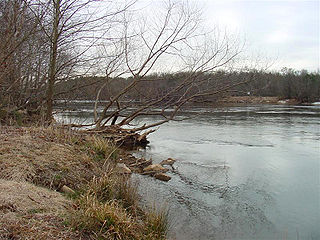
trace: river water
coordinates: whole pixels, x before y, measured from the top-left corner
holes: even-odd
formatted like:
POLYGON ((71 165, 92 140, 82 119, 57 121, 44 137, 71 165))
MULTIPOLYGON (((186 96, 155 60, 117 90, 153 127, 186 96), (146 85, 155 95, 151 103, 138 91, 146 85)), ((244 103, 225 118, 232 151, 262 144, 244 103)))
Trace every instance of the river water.
MULTIPOLYGON (((180 116, 191 118, 181 122, 171 122, 162 126, 154 133, 149 136, 150 143, 147 149, 134 152, 137 156, 151 157, 155 163, 170 157, 177 159, 174 169, 167 173, 173 178, 168 182, 162 182, 146 176, 137 175, 133 177, 140 182, 140 192, 145 201, 169 208, 171 230, 169 236, 177 240, 200 239, 320 239, 320 106, 296 106, 261 105, 257 106, 226 107, 220 108, 188 108, 180 116)), ((88 121, 89 107, 85 105, 67 113, 57 115, 58 119, 83 121, 88 121)), ((149 117, 136 120, 140 122, 153 122, 156 117, 149 117)))

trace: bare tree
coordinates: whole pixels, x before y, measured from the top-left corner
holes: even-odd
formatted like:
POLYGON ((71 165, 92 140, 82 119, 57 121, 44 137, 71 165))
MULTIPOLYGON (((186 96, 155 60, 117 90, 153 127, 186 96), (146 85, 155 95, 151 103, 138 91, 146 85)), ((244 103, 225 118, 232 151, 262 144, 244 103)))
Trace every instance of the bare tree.
POLYGON ((98 58, 92 55, 92 49, 98 45, 101 40, 105 38, 111 29, 118 20, 118 16, 134 3, 132 2, 121 4, 115 3, 111 1, 107 1, 87 0, 50 0, 46 1, 42 0, 34 0, 30 1, 24 0, 25 3, 28 3, 29 8, 37 19, 49 45, 50 51, 48 65, 46 97, 46 120, 51 123, 53 109, 54 91, 54 87, 57 82, 66 80, 80 74, 92 73, 93 66, 97 65, 98 58))
MULTIPOLYGON (((96 130, 102 130, 109 126, 113 128, 124 129, 130 127, 130 132, 139 132, 162 124, 172 120, 176 120, 177 112, 186 104, 202 97, 222 94, 230 91, 234 87, 246 81, 227 84, 223 83, 209 84, 210 80, 206 75, 224 67, 230 66, 240 52, 241 48, 238 41, 229 37, 226 33, 222 32, 217 28, 212 32, 206 32, 201 26, 201 12, 186 2, 167 1, 162 9, 157 6, 155 10, 145 18, 135 18, 131 16, 126 16, 127 20, 122 27, 123 35, 121 39, 116 45, 116 51, 108 58, 105 83, 97 94, 95 111, 95 120, 96 130), (167 80, 164 74, 154 78, 147 77, 149 73, 158 72, 183 72, 180 80, 172 82, 170 87, 156 94, 152 90, 152 86, 158 85, 167 80), (153 123, 131 127, 134 120, 140 116, 156 115, 161 118, 153 123), (108 87, 118 76, 128 76, 125 87, 116 92, 112 92, 108 87), (97 108, 100 92, 108 90, 111 97, 108 102, 103 108, 102 112, 98 115, 97 108), (139 97, 139 102, 134 109, 128 98, 134 91, 139 97)), ((105 53, 106 57, 110 51, 105 53)))
MULTIPOLYGON (((108 126, 124 129, 130 127, 132 132, 142 131, 175 119, 182 106, 190 102, 209 96, 214 96, 227 93, 236 86, 246 81, 236 82, 221 82, 210 79, 209 74, 232 65, 241 50, 239 42, 217 28, 211 31, 207 31, 201 27, 201 11, 184 1, 166 1, 162 5, 156 2, 151 14, 146 14, 150 9, 129 9, 135 2, 129 2, 122 4, 112 1, 82 0, 16 0, 32 17, 32 21, 36 26, 36 31, 26 35, 33 36, 32 41, 39 45, 37 51, 33 47, 30 51, 33 64, 26 70, 30 73, 36 68, 35 75, 30 79, 26 80, 25 88, 29 96, 25 102, 29 104, 34 88, 37 92, 37 102, 46 102, 46 118, 49 123, 52 118, 54 96, 60 93, 55 92, 55 85, 80 75, 84 76, 103 69, 106 74, 104 83, 97 93, 94 114, 94 125, 100 130, 108 126), (148 125, 131 126, 137 117, 155 115, 159 116, 158 121, 148 125), (107 91, 110 98, 107 104, 103 106, 103 110, 98 113, 97 109, 101 93, 107 91), (181 78, 177 81, 168 81, 164 72, 181 73, 181 78), (110 87, 118 84, 119 77, 124 77, 123 86, 115 88, 110 87), (139 101, 133 109, 130 100, 132 95, 139 101), (155 87, 164 83, 168 83, 168 87, 155 91, 155 87), (153 77, 148 76, 153 73, 159 73, 153 77)), ((22 75, 14 79, 22 80, 22 75)))
POLYGON ((39 25, 28 8, 26 3, 21 0, 7 1, 2 0, 0 3, 0 40, 0 81, 1 85, 0 94, 0 108, 6 106, 9 112, 24 108, 29 105, 39 94, 43 86, 43 79, 40 74, 44 57, 48 53, 45 49, 44 43, 42 40, 42 34, 39 28, 39 25))

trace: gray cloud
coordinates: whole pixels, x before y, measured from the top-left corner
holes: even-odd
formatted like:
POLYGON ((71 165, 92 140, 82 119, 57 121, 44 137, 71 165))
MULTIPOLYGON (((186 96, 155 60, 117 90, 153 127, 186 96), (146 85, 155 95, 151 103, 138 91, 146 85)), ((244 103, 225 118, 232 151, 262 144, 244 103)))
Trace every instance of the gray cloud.
POLYGON ((277 59, 277 63, 274 68, 290 67, 298 69, 302 69, 315 70, 319 69, 319 1, 213 1, 208 0, 203 2, 204 5, 205 19, 208 25, 212 25, 215 23, 232 31, 236 31, 241 34, 244 34, 247 42, 247 50, 253 52, 258 50, 260 53, 268 55, 269 58, 277 59))

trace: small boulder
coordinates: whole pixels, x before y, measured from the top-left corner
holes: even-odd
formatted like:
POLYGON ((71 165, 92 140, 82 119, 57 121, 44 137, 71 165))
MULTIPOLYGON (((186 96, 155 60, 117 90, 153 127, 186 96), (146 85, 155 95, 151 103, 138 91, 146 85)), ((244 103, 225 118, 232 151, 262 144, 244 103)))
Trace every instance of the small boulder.
POLYGON ((160 165, 168 165, 172 166, 176 161, 175 159, 169 158, 160 162, 160 165))
POLYGON ((133 172, 123 163, 118 163, 115 168, 115 170, 117 173, 126 174, 130 174, 133 172))
POLYGON ((167 181, 171 180, 171 177, 164 173, 158 173, 154 175, 155 178, 162 181, 167 181))
POLYGON ((168 169, 163 167, 162 165, 158 164, 152 164, 148 166, 143 169, 144 172, 167 172, 168 170, 168 169))
POLYGON ((75 191, 67 186, 65 185, 61 188, 61 192, 65 193, 66 194, 75 194, 75 191))

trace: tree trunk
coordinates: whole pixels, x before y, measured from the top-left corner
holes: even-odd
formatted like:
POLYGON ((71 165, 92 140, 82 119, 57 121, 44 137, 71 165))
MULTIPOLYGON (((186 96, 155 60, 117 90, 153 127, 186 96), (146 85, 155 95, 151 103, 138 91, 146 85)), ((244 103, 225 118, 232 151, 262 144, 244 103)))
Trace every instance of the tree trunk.
POLYGON ((49 65, 49 72, 47 89, 46 100, 47 109, 46 110, 46 119, 49 123, 52 121, 53 103, 53 99, 54 85, 56 78, 57 55, 58 46, 59 30, 60 10, 61 0, 53 0, 54 11, 54 15, 51 38, 50 60, 49 65))

